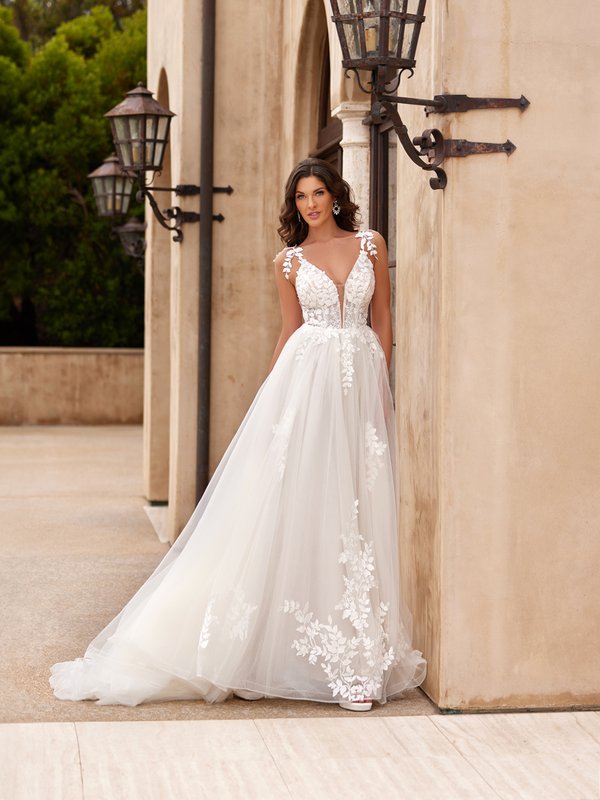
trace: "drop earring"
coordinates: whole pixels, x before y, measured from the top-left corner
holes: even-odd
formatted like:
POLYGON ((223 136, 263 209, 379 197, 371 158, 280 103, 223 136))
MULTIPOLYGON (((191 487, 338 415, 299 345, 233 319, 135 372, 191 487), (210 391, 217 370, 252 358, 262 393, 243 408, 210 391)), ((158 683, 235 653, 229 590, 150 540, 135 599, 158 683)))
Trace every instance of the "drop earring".
POLYGON ((336 197, 332 206, 332 210, 334 215, 339 215, 341 208, 338 202, 337 198, 336 197))
POLYGON ((299 211, 297 211, 297 214, 299 222, 302 222, 302 217, 299 211))

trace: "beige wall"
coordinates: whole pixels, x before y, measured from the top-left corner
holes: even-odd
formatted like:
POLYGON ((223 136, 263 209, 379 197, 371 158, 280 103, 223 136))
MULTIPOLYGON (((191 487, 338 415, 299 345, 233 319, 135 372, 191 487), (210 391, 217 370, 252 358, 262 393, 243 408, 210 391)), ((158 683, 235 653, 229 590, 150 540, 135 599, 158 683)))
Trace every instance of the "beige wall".
POLYGON ((143 349, 45 348, 1 347, 0 352, 0 425, 39 424, 91 424, 140 423, 142 419, 143 393, 143 349))
MULTIPOLYGON (((279 331, 280 321, 271 260, 282 246, 276 232, 284 182, 293 165, 316 145, 316 113, 320 68, 313 45, 315 34, 324 35, 327 23, 321 0, 264 3, 262 14, 242 13, 236 0, 222 0, 217 4, 214 185, 233 185, 233 195, 214 194, 215 212, 224 214, 225 222, 213 224, 212 347, 210 425, 210 467, 213 471, 265 376, 279 331)), ((184 242, 171 244, 168 233, 151 220, 148 232, 146 326, 148 347, 146 400, 145 467, 148 488, 153 474, 158 476, 153 485, 163 485, 168 473, 169 529, 172 540, 179 534, 195 505, 195 465, 198 298, 198 225, 184 225, 184 242), (167 259, 170 273, 170 375, 167 379, 163 334, 167 302, 162 289, 167 259), (170 384, 170 407, 168 415, 164 412, 164 379, 170 384), (169 436, 157 436, 156 426, 169 428, 169 436)), ((169 87, 169 106, 177 115, 171 125, 171 185, 199 182, 200 65, 201 61, 201 4, 187 0, 173 0, 168 4, 149 0, 148 87, 156 93, 162 73, 169 87)), ((198 199, 172 198, 171 204, 197 211, 198 199)))
MULTIPOLYGON (((436 124, 450 137, 492 142, 515 141, 517 152, 447 161, 448 187, 443 193, 430 190, 427 176, 398 148, 397 188, 396 399, 400 438, 401 546, 405 596, 415 619, 415 641, 430 662, 426 690, 442 707, 463 709, 598 704, 600 655, 595 635, 600 611, 593 571, 600 555, 598 494, 599 424, 594 405, 600 389, 596 300, 599 290, 594 238, 600 183, 588 146, 600 132, 600 112, 592 103, 600 57, 600 11, 588 0, 569 16, 538 1, 483 0, 476 15, 467 0, 430 5, 419 48, 415 75, 401 91, 421 98, 448 91, 479 96, 527 96, 533 104, 524 114, 512 109, 425 118, 422 108, 405 107, 402 113, 413 136, 436 124)), ((215 195, 215 208, 226 220, 214 226, 210 463, 214 469, 265 375, 280 323, 270 261, 280 247, 275 228, 287 172, 315 145, 318 51, 331 9, 325 0, 263 0, 259 10, 230 0, 217 3, 215 185, 233 185, 233 196, 215 195)), ((188 224, 182 245, 171 243, 167 232, 150 224, 150 324, 154 343, 146 363, 155 366, 146 401, 169 434, 147 451, 166 464, 171 536, 176 537, 194 506, 196 399, 198 228, 188 224), (164 381, 170 386, 169 412, 165 412, 164 381)), ((171 184, 198 182, 199 160, 201 4, 189 0, 149 1, 149 88, 157 90, 163 69, 175 118, 171 143, 171 184)), ((362 198, 366 197, 368 154, 361 118, 366 100, 341 70, 338 41, 330 39, 332 107, 344 122, 345 161, 362 198)), ((193 198, 180 205, 197 210, 193 198)))
POLYGON ((596 576, 600 555, 599 523, 600 421, 596 408, 600 387, 598 294, 600 289, 594 231, 600 198, 598 168, 575 143, 579 131, 589 143, 600 135, 600 110, 590 102, 600 61, 600 12, 596 3, 584 2, 575 15, 550 11, 546 3, 483 2, 475 15, 466 0, 431 7, 419 50, 417 72, 404 91, 422 97, 445 91, 481 96, 527 96, 533 105, 526 111, 485 111, 425 118, 418 108, 404 113, 412 136, 436 123, 450 137, 502 143, 508 137, 519 147, 513 155, 480 156, 446 162, 450 182, 444 193, 429 190, 426 177, 399 152, 398 414, 402 435, 402 538, 418 639, 431 660, 427 690, 441 706, 459 708, 554 706, 600 703, 600 650, 597 637, 600 607, 596 576))

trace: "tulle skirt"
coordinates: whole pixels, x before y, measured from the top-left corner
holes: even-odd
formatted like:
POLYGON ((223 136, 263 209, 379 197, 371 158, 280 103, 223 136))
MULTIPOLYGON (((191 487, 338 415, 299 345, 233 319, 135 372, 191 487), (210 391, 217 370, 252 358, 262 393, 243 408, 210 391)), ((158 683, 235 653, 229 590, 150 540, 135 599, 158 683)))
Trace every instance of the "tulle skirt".
POLYGON ((201 698, 209 702, 222 701, 236 691, 275 697, 330 702, 371 699, 384 703, 388 698, 423 682, 426 666, 420 652, 412 649, 410 615, 401 605, 397 529, 394 414, 384 355, 376 335, 369 327, 327 328, 304 324, 288 340, 275 366, 258 393, 189 522, 159 566, 119 614, 90 644, 83 658, 54 665, 50 681, 57 698, 73 700, 94 699, 103 704, 135 705, 150 701, 201 698))

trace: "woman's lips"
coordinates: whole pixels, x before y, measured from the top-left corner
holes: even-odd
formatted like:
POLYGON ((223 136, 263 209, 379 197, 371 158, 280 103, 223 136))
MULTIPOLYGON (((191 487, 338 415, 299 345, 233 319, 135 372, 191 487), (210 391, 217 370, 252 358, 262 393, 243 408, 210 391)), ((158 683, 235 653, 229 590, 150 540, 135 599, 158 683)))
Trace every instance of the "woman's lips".
POLYGON ((320 212, 312 212, 307 215, 312 219, 316 219, 320 214, 320 212))

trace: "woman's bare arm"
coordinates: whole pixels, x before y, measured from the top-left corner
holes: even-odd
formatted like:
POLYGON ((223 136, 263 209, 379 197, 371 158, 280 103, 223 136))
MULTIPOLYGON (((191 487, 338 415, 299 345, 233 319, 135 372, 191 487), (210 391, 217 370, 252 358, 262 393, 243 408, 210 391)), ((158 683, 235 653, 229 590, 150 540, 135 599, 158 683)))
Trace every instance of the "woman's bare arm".
POLYGON ((373 232, 373 242, 377 249, 377 256, 374 263, 375 281, 375 288, 370 307, 371 326, 380 340, 386 359, 389 368, 391 360, 393 340, 392 335, 392 321, 390 303, 390 286, 387 248, 383 238, 378 232, 373 232))
POLYGON ((270 363, 269 372, 271 371, 289 337, 299 328, 303 321, 301 308, 293 284, 283 275, 283 266, 286 254, 284 249, 276 258, 274 262, 275 280, 278 291, 281 311, 282 323, 281 332, 270 363))

